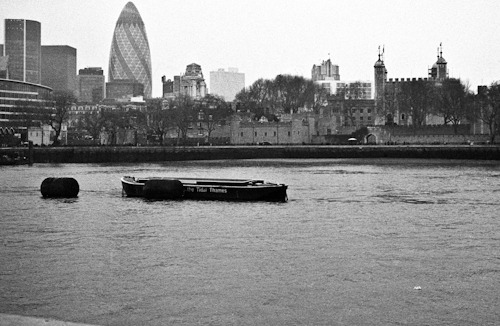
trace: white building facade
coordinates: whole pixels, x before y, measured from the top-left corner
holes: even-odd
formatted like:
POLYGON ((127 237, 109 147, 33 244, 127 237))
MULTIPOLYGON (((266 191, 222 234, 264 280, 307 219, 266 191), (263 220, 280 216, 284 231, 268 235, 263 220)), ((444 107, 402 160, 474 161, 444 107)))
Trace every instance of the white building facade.
POLYGON ((245 86, 245 74, 238 72, 238 68, 228 68, 228 72, 221 68, 216 71, 210 71, 210 94, 218 95, 223 97, 227 101, 234 101, 236 94, 240 92, 245 86))

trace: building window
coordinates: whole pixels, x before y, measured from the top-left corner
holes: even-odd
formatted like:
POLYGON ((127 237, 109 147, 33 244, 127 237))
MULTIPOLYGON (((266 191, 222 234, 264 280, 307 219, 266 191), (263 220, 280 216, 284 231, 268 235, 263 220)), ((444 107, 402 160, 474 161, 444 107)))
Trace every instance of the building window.
POLYGON ((363 109, 359 109, 359 112, 362 113, 363 113, 363 109))
POLYGON ((274 136, 278 135, 277 134, 275 130, 274 132, 274 136))
POLYGON ((288 132, 288 136, 290 137, 291 136, 291 132, 289 130, 288 132))
POLYGON ((264 136, 267 137, 267 132, 266 133, 265 131, 264 136))
POLYGON ((371 109, 368 109, 367 112, 370 113, 371 113, 371 109))
POLYGON ((370 116, 366 119, 371 120, 371 116, 370 116))
POLYGON ((254 133, 255 137, 257 136, 257 132, 254 133))
POLYGON ((243 137, 243 132, 242 133, 241 131, 240 136, 243 137))

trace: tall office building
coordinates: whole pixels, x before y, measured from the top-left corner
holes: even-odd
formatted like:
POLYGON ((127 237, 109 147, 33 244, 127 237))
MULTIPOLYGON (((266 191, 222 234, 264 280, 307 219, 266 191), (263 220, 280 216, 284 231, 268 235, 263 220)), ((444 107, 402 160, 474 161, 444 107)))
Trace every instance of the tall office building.
POLYGON ((65 45, 55 45, 51 46, 41 46, 41 84, 50 87, 54 90, 70 91, 74 93, 76 90, 76 78, 77 56, 77 51, 75 48, 65 45))
POLYGON ((311 70, 312 79, 313 81, 328 80, 340 80, 339 67, 340 66, 332 64, 331 60, 329 59, 325 61, 324 61, 319 65, 313 65, 312 72, 311 70))
POLYGON ((10 79, 33 83, 40 84, 41 80, 41 26, 39 22, 30 20, 18 19, 5 19, 5 34, 4 55, 9 56, 8 65, 9 75, 10 79))
POLYGON ((223 97, 227 101, 233 101, 237 93, 241 91, 245 86, 245 77, 244 73, 239 73, 237 68, 229 68, 227 72, 223 69, 218 69, 218 71, 210 71, 210 93, 218 95, 223 97))
POLYGON ((122 11, 116 24, 113 36, 110 54, 109 65, 109 81, 112 82, 122 80, 134 80, 144 85, 144 97, 151 98, 152 94, 152 78, 150 50, 147 37, 144 23, 136 7, 132 2, 128 2, 122 11))
POLYGON ((102 68, 98 67, 87 67, 89 68, 80 69, 77 78, 77 98, 79 102, 97 103, 103 100, 105 93, 105 79, 102 68))

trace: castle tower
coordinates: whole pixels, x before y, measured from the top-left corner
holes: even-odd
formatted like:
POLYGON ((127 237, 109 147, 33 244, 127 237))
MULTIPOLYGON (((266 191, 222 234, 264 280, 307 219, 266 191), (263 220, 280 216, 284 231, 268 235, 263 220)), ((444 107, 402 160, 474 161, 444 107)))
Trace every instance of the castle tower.
POLYGON ((152 82, 151 59, 150 50, 144 23, 136 7, 132 2, 128 2, 122 11, 116 24, 113 36, 110 54, 109 65, 109 82, 124 80, 133 80, 144 85, 144 98, 152 98, 152 82))
POLYGON ((387 79, 387 71, 384 62, 383 53, 384 55, 384 49, 380 53, 380 46, 379 48, 378 60, 375 62, 374 69, 374 73, 375 93, 374 95, 376 106, 378 102, 380 102, 382 97, 384 93, 385 86, 387 79))
POLYGON ((443 58, 442 53, 442 42, 438 48, 437 61, 433 65, 431 69, 429 69, 429 78, 436 80, 442 80, 447 78, 448 76, 447 67, 447 63, 445 59, 443 58))

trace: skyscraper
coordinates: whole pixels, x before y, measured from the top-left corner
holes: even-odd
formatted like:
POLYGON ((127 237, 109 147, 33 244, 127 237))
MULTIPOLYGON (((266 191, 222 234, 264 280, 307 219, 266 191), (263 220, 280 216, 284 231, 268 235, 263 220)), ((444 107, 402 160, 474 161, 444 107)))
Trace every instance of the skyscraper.
POLYGON ((50 87, 55 90, 58 90, 74 92, 76 91, 76 77, 77 55, 77 51, 75 48, 65 45, 55 45, 51 46, 41 46, 41 84, 50 87))
POLYGON ((77 78, 77 97, 79 102, 97 103, 103 100, 105 93, 105 80, 102 68, 98 67, 89 67, 84 69, 80 69, 77 78))
POLYGON ((132 2, 128 2, 122 11, 116 24, 113 36, 110 54, 109 65, 109 81, 112 82, 120 80, 134 80, 144 85, 144 97, 151 98, 152 94, 152 82, 151 59, 149 46, 144 23, 136 7, 132 2))
POLYGON ((4 54, 9 57, 8 61, 9 69, 9 78, 15 80, 33 83, 40 84, 41 80, 41 26, 39 22, 30 20, 18 19, 5 19, 5 35, 4 54))

